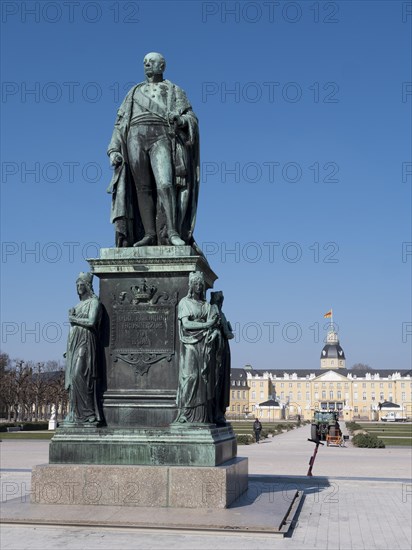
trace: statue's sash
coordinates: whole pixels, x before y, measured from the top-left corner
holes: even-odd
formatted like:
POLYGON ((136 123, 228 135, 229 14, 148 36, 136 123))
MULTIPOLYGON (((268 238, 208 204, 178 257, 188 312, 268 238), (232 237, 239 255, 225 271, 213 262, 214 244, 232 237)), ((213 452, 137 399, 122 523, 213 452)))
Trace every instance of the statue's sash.
MULTIPOLYGON (((139 86, 135 91, 133 95, 133 101, 137 103, 140 107, 148 111, 157 115, 163 119, 168 123, 168 112, 166 106, 153 99, 146 95, 139 86)), ((170 94, 170 89, 168 85, 167 93, 170 94)))

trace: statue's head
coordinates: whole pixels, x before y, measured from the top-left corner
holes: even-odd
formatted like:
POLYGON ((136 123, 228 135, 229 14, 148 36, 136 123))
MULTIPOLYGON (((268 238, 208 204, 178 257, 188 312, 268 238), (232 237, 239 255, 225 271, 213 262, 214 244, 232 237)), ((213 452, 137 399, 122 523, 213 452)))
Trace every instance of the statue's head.
POLYGON ((216 305, 219 307, 221 307, 223 303, 224 298, 223 293, 222 291, 214 291, 216 292, 211 292, 210 298, 210 302, 212 305, 216 305))
POLYGON ((93 279, 93 275, 91 273, 87 272, 81 272, 78 277, 76 281, 77 293, 78 291, 79 296, 86 295, 84 294, 91 295, 94 293, 92 283, 93 279))
POLYGON ((155 75, 162 75, 166 67, 166 62, 164 57, 159 53, 155 52, 151 52, 146 54, 143 61, 145 74, 147 77, 151 77, 155 75))
POLYGON ((190 273, 189 278, 189 289, 188 296, 192 298, 195 292, 196 292, 202 300, 205 300, 205 284, 203 272, 197 271, 190 273))

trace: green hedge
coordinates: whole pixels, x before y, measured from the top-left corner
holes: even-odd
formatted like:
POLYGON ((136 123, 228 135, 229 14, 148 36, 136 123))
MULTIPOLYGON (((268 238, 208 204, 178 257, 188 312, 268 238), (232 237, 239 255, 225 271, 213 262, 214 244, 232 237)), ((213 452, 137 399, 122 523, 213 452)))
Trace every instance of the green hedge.
POLYGON ((253 436, 249 434, 237 434, 236 436, 238 445, 248 445, 252 443, 253 441, 253 436))
POLYGON ((23 431, 31 431, 44 430, 48 430, 48 422, 34 422, 0 423, 0 432, 7 432, 7 427, 17 427, 21 426, 23 431))
POLYGON ((357 434, 352 438, 352 442, 354 446, 364 448, 385 448, 385 443, 374 435, 366 434, 357 434))
POLYGON ((346 427, 348 430, 348 431, 352 433, 357 430, 365 429, 364 427, 359 424, 355 422, 346 422, 346 427))

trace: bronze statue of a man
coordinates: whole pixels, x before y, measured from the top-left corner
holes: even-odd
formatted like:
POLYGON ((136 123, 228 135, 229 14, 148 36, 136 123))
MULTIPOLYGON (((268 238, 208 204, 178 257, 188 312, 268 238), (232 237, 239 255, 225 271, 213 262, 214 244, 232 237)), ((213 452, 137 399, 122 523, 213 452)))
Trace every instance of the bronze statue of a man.
POLYGON ((114 172, 108 192, 112 193, 111 221, 115 224, 117 247, 132 246, 149 246, 167 244, 176 246, 193 243, 193 233, 197 206, 199 183, 199 148, 198 121, 183 89, 163 78, 166 62, 160 53, 148 53, 144 59, 145 82, 136 85, 129 91, 119 109, 108 153, 114 172))

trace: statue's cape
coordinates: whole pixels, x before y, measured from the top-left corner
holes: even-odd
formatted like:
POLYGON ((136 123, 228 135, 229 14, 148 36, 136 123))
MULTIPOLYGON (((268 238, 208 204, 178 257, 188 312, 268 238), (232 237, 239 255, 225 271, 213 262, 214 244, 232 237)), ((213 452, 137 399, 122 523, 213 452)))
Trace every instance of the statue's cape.
MULTIPOLYGON (((127 227, 127 240, 131 243, 138 241, 143 237, 143 228, 140 218, 136 193, 136 187, 129 166, 127 148, 127 138, 133 113, 133 103, 137 101, 142 108, 163 118, 168 122, 170 114, 182 117, 186 123, 185 129, 176 129, 174 143, 174 183, 177 193, 177 229, 181 237, 185 242, 198 248, 193 238, 199 190, 200 176, 200 165, 198 121, 183 90, 166 79, 165 82, 168 86, 168 97, 166 106, 160 104, 145 95, 140 89, 145 83, 138 84, 129 91, 119 109, 111 141, 108 148, 108 154, 113 151, 120 151, 124 160, 114 171, 108 190, 112 195, 111 223, 123 217, 127 227)), ((162 221, 158 221, 158 233, 162 234, 162 221)))

